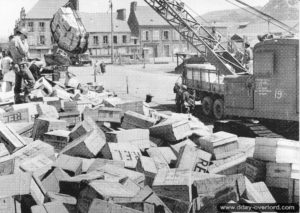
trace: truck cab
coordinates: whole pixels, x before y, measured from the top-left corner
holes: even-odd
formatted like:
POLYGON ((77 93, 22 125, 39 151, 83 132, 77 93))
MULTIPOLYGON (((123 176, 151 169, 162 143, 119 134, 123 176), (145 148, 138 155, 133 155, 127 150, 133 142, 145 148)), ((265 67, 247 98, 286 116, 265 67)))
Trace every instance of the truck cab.
POLYGON ((224 113, 227 115, 256 118, 260 118, 293 121, 299 121, 299 63, 299 39, 273 39, 271 40, 266 40, 255 45, 253 52, 254 56, 253 75, 232 75, 224 77, 224 83, 225 87, 224 96, 224 113))

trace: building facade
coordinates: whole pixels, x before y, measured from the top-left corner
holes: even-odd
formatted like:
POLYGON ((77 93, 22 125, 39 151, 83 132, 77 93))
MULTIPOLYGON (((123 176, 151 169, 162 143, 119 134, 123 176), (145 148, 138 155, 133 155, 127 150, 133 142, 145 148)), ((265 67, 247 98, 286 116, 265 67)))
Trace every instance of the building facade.
POLYGON ((131 2, 130 13, 128 20, 128 24, 131 30, 133 36, 134 36, 138 39, 140 46, 140 52, 144 48, 148 48, 150 52, 150 56, 155 57, 169 57, 178 52, 185 52, 189 50, 189 46, 188 46, 186 41, 181 37, 177 31, 172 28, 169 24, 154 11, 150 7, 146 6, 137 6, 137 2, 131 2))

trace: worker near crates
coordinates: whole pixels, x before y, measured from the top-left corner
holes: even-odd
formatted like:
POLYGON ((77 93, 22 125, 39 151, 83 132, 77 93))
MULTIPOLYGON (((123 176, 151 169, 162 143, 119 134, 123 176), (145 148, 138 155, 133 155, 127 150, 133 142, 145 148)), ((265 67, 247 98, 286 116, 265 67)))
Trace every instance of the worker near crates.
POLYGON ((30 70, 29 69, 28 56, 29 58, 29 47, 27 41, 27 36, 28 34, 26 29, 24 28, 20 28, 22 29, 18 29, 14 37, 10 40, 9 45, 9 52, 12 57, 13 61, 13 68, 15 72, 15 86, 14 90, 15 98, 15 103, 18 104, 24 102, 26 103, 30 101, 29 99, 29 95, 32 90, 33 90, 35 82, 35 80, 30 70), (24 100, 21 99, 21 93, 24 92, 24 100))
POLYGON ((245 49, 244 51, 243 62, 245 67, 248 71, 249 74, 253 74, 253 52, 250 46, 250 44, 247 40, 247 43, 246 41, 244 45, 245 49))
POLYGON ((181 99, 182 98, 181 102, 182 106, 181 105, 182 113, 186 113, 189 114, 190 112, 194 107, 193 95, 192 95, 189 93, 186 85, 182 85, 182 95, 181 99))

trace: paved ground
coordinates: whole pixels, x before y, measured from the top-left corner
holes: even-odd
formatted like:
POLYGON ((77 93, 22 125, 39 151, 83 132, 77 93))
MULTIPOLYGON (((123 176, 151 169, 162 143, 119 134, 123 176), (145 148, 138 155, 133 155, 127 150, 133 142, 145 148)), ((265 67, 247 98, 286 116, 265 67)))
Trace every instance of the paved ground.
MULTIPOLYGON (((117 93, 127 93, 127 81, 128 83, 128 90, 130 95, 144 99, 148 93, 154 95, 153 102, 165 105, 174 104, 174 99, 175 95, 173 92, 173 87, 175 83, 178 79, 179 75, 173 73, 176 63, 170 63, 168 64, 146 64, 145 69, 143 64, 137 65, 107 65, 106 69, 107 71, 103 76, 97 76, 97 82, 101 82, 106 89, 113 91, 117 93)), ((83 67, 69 67, 69 70, 76 75, 80 81, 84 83, 91 82, 94 80, 93 71, 93 67, 89 66, 85 66, 83 67)))

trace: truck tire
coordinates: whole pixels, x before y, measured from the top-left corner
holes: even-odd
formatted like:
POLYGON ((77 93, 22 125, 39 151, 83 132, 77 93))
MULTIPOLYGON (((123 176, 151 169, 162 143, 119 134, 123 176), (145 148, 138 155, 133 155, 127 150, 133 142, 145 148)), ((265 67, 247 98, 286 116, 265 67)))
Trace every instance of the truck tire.
POLYGON ((222 119, 224 116, 224 101, 221 99, 216 99, 213 104, 213 113, 214 117, 218 120, 222 119))
POLYGON ((212 114, 213 102, 212 98, 208 96, 207 96, 203 98, 202 103, 202 110, 204 115, 209 116, 212 114))

